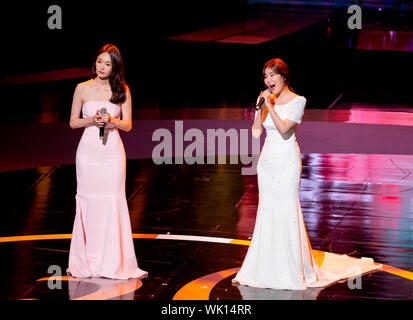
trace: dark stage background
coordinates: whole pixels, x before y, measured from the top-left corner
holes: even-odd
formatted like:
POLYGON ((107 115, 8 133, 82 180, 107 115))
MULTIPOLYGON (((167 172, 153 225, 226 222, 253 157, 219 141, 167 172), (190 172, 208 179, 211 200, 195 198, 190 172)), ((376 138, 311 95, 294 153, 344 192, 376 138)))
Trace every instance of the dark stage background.
MULTIPOLYGON (((356 95, 360 101, 368 97, 369 101, 381 102, 389 100, 404 103, 411 100, 412 51, 402 50, 368 50, 357 48, 358 30, 349 30, 347 26, 347 7, 352 1, 301 1, 301 7, 285 1, 248 2, 244 0, 208 1, 141 1, 134 3, 121 0, 116 2, 86 1, 72 1, 8 2, 2 5, 0 16, 0 27, 2 31, 1 76, 27 74, 69 68, 89 68, 93 62, 96 51, 107 42, 119 46, 125 62, 126 78, 132 90, 133 108, 163 108, 209 106, 250 107, 262 86, 260 75, 262 66, 269 58, 280 57, 290 65, 293 86, 298 93, 308 97, 308 108, 326 109, 339 94, 345 93, 344 98, 356 95), (271 20, 271 15, 280 12, 290 12, 321 16, 316 22, 296 31, 259 44, 169 40, 170 38, 234 21, 247 22, 254 18, 271 20), (51 30, 47 28, 48 8, 52 3, 62 7, 62 30, 51 30)), ((71 98, 75 85, 84 79, 56 81, 47 85, 35 83, 15 86, 1 85, 0 90, 3 105, 12 111, 3 114, 1 123, 35 122, 34 114, 41 112, 40 101, 45 89, 50 97, 54 97, 60 121, 69 120, 71 98)), ((363 11, 363 30, 412 30, 412 16, 408 0, 402 7, 400 1, 368 1, 363 11)))

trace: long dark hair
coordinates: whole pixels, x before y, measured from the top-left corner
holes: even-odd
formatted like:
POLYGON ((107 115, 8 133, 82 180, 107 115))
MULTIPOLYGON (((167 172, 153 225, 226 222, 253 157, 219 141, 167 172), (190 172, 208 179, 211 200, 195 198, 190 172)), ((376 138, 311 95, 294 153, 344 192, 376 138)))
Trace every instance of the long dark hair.
POLYGON ((281 59, 279 58, 275 58, 266 62, 263 68, 262 75, 263 80, 265 76, 265 72, 269 67, 274 73, 282 75, 285 79, 287 85, 289 89, 293 92, 295 92, 291 86, 290 81, 290 73, 288 65, 281 59))
POLYGON ((96 61, 98 56, 106 51, 110 55, 112 67, 112 71, 109 80, 110 85, 112 92, 112 96, 110 102, 116 104, 120 104, 126 101, 126 93, 127 85, 124 79, 124 66, 123 62, 122 57, 118 48, 114 45, 110 44, 105 44, 97 53, 93 64, 92 71, 92 78, 97 78, 96 67, 96 61))

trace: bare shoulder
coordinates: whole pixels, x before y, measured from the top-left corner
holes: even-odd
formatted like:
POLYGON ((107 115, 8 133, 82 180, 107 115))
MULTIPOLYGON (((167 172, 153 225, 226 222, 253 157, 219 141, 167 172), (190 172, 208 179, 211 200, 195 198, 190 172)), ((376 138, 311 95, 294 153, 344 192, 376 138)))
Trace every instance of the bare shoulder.
POLYGON ((90 79, 88 80, 77 84, 76 89, 77 90, 81 91, 85 91, 89 89, 93 86, 93 79, 90 79))
POLYGON ((75 92, 75 94, 79 96, 82 102, 86 101, 86 99, 90 93, 93 89, 93 79, 91 79, 77 84, 75 92))

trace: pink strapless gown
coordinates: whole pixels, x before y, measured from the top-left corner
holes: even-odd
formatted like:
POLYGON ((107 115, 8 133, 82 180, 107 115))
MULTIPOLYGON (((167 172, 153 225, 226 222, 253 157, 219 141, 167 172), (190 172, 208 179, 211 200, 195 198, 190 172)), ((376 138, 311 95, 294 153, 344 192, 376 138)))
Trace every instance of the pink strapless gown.
MULTIPOLYGON (((102 277, 118 279, 142 278, 147 276, 147 272, 139 269, 134 249, 130 220, 125 191, 126 165, 126 158, 123 144, 118 131, 113 125, 108 124, 105 130, 105 136, 103 140, 99 140, 99 128, 93 125, 85 128, 76 153, 76 172, 77 180, 76 213, 72 235, 67 273, 75 277, 102 277)), ((99 108, 105 107, 111 116, 120 119, 121 110, 119 106, 107 101, 88 101, 83 105, 82 112, 84 118, 93 116, 99 108)))

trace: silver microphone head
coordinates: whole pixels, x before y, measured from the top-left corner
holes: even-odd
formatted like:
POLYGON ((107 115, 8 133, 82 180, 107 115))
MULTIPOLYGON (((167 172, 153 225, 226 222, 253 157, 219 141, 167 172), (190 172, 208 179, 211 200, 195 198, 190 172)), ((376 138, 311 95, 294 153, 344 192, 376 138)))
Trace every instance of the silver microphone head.
POLYGON ((107 113, 107 109, 105 108, 101 108, 100 110, 100 114, 106 114, 107 113))

